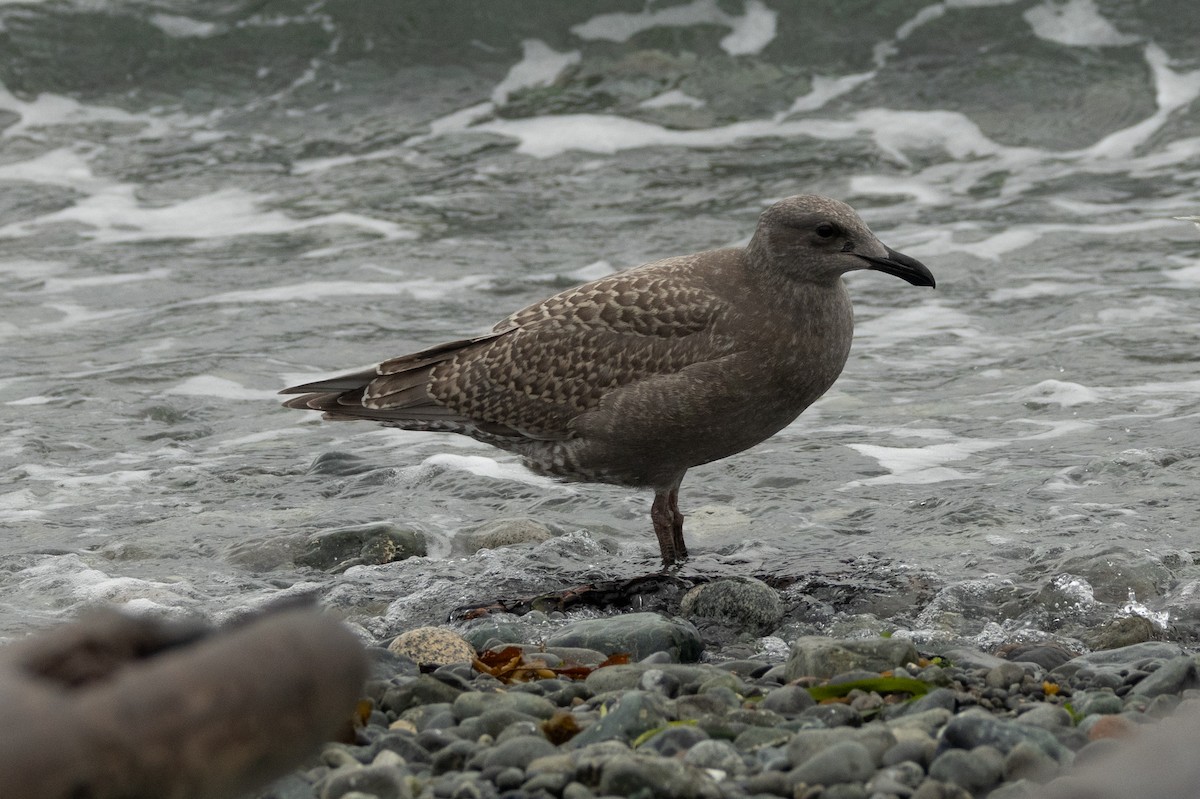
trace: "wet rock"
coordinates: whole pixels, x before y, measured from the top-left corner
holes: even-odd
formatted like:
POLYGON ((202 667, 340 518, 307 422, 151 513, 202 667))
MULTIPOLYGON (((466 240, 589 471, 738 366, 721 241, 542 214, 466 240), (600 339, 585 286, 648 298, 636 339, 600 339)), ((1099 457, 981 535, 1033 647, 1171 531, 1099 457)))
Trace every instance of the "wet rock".
POLYGON ((931 708, 921 712, 908 714, 886 722, 888 727, 893 730, 893 734, 899 734, 899 730, 910 728, 919 730, 929 737, 937 735, 938 731, 954 717, 951 710, 943 708, 931 708))
POLYGON ((1153 623, 1141 616, 1130 616, 1112 620, 1098 628, 1086 631, 1079 637, 1087 646, 1094 650, 1110 650, 1155 640, 1159 634, 1153 623))
POLYGON ((317 786, 320 799, 342 799, 353 793, 375 797, 379 799, 409 799, 412 795, 411 789, 401 770, 394 767, 386 766, 367 766, 333 771, 317 786))
POLYGON ((476 653, 473 647, 459 635, 449 630, 436 627, 420 627, 398 635, 387 648, 394 653, 402 655, 421 665, 437 665, 459 663, 470 663, 475 657, 476 653))
POLYGON ((938 688, 925 695, 914 700, 908 704, 903 714, 907 716, 915 716, 930 710, 939 709, 954 712, 957 702, 955 692, 946 688, 938 688))
POLYGON ((682 597, 680 611, 681 615, 694 620, 702 619, 757 635, 765 635, 777 626, 783 615, 783 606, 776 591, 761 581, 746 577, 732 577, 714 580, 694 587, 682 597))
POLYGON ((1015 644, 1003 647, 997 650, 997 654, 1009 661, 1021 663, 1032 663, 1044 670, 1048 671, 1068 661, 1077 654, 1052 642, 1029 644, 1015 644))
POLYGON ((1070 727, 1073 722, 1069 713, 1061 706, 1044 703, 1039 703, 1017 717, 1016 723, 1037 727, 1051 731, 1070 727))
POLYGON ((1169 660, 1133 687, 1130 693, 1137 696, 1154 697, 1164 694, 1178 694, 1187 689, 1200 687, 1200 677, 1195 660, 1191 656, 1183 655, 1169 660))
POLYGON ((1007 688, 1014 684, 1020 684, 1025 674, 1025 669, 1019 664, 1007 661, 996 665, 985 674, 984 680, 985 686, 996 688, 1007 688))
POLYGON ((1079 730, 1090 740, 1097 740, 1107 738, 1119 739, 1130 738, 1136 734, 1140 725, 1123 714, 1093 715, 1084 719, 1079 726, 1079 730))
POLYGON ((772 726, 762 727, 752 726, 737 735, 733 743, 736 749, 743 752, 752 752, 767 747, 778 747, 785 746, 791 739, 792 733, 787 730, 772 726))
POLYGON ((683 758, 683 762, 689 765, 705 769, 715 769, 735 776, 745 772, 745 763, 738 749, 727 741, 710 739, 706 739, 697 742, 687 751, 683 758))
POLYGON ((319 532, 309 537, 305 543, 305 551, 294 559, 296 564, 339 574, 352 566, 382 564, 427 554, 424 536, 419 532, 399 527, 386 521, 339 528, 319 532))
POLYGON ((543 524, 527 518, 496 519, 472 530, 458 533, 451 544, 452 554, 460 556, 472 555, 483 549, 494 549, 531 543, 538 543, 548 540, 554 536, 553 532, 543 524))
POLYGON ((557 753, 557 747, 541 736, 521 735, 509 739, 493 747, 486 752, 483 763, 485 767, 512 767, 524 770, 535 759, 557 753))
POLYGON ((864 782, 871 777, 875 770, 873 759, 867 749, 861 743, 846 740, 835 743, 817 752, 795 768, 788 776, 793 785, 800 783, 811 785, 819 784, 824 785, 852 782, 864 782))
POLYGON ((925 778, 925 771, 918 764, 911 762, 903 762, 882 769, 872 776, 865 786, 868 793, 873 796, 878 795, 909 796, 925 778))
POLYGON ((1025 741, 1037 747, 1060 763, 1069 762, 1071 754, 1050 732, 1039 728, 998 719, 982 711, 966 711, 952 719, 941 731, 943 746, 969 750, 982 746, 989 746, 1006 755, 1017 743, 1025 741))
POLYGON ((881 766, 895 766, 908 762, 925 767, 932 761, 936 753, 937 742, 931 737, 919 731, 913 730, 906 730, 897 735, 897 743, 889 749, 885 751, 881 760, 881 766))
POLYGON ((1005 756, 1003 764, 1003 772, 1006 783, 1024 779, 1037 783, 1044 783, 1056 775, 1060 769, 1059 764, 1039 748, 1027 742, 1019 742, 1005 756))
POLYGON ((785 673, 788 681, 807 676, 827 678, 850 671, 861 670, 877 672, 898 667, 917 660, 918 655, 911 641, 897 638, 860 639, 833 639, 815 636, 800 637, 793 642, 785 673))
POLYGON ((929 769, 929 776, 936 780, 957 785, 974 794, 984 793, 999 781, 1003 774, 1004 759, 996 749, 990 746, 979 746, 969 751, 961 749, 948 749, 935 758, 929 769))
POLYGON ((574 749, 598 742, 613 739, 630 743, 645 732, 664 725, 668 721, 662 699, 654 694, 640 691, 629 691, 622 695, 619 700, 607 707, 607 711, 598 722, 588 727, 569 741, 566 747, 574 749))
POLYGON ((675 757, 689 751, 695 744, 709 739, 708 734, 696 726, 668 726, 654 734, 639 745, 639 751, 651 751, 665 757, 675 757))
POLYGON ((953 647, 941 652, 941 656, 958 668, 971 670, 980 669, 992 669, 1011 661, 968 647, 953 647))
POLYGON ((610 759, 601 766, 601 774, 598 786, 598 793, 609 796, 641 796, 666 797, 670 799, 718 799, 723 795, 711 778, 698 769, 687 767, 679 761, 634 755, 610 759))
POLYGON ((1082 701, 1077 701, 1077 705, 1081 713, 1085 716, 1116 714, 1121 712, 1125 708, 1122 700, 1114 694, 1106 692, 1091 694, 1085 694, 1082 701))
POLYGON ((698 685, 715 676, 723 674, 720 670, 713 666, 705 664, 662 664, 635 663, 610 666, 593 671, 585 680, 586 687, 595 694, 611 691, 632 689, 640 686, 643 676, 647 673, 656 671, 669 676, 682 685, 698 685))
POLYGON ((566 625, 547 639, 548 646, 570 646, 594 649, 608 654, 625 653, 636 661, 658 652, 666 652, 674 662, 692 662, 698 659, 703 648, 699 633, 691 623, 685 620, 668 618, 655 613, 644 612, 627 614, 610 618, 584 620, 566 625))
POLYGON ((454 701, 452 708, 455 717, 460 720, 479 716, 487 712, 510 712, 541 719, 551 718, 556 709, 555 705, 546 698, 523 692, 511 691, 499 691, 490 693, 478 692, 468 692, 460 694, 454 701))
POLYGON ((862 716, 857 710, 846 704, 835 703, 818 705, 802 712, 797 718, 798 720, 811 719, 817 721, 826 728, 847 727, 859 727, 862 723, 862 716))
POLYGON ((393 687, 384 692, 383 699, 380 699, 380 707, 393 713, 400 714, 409 709, 429 705, 453 702, 462 691, 451 685, 447 685, 441 680, 431 677, 427 674, 422 674, 407 683, 393 687))
POLYGON ((1074 658, 1053 670, 1052 674, 1067 677, 1086 667, 1107 667, 1115 669, 1132 668, 1138 663, 1152 659, 1168 659, 1188 654, 1181 646, 1174 643, 1151 641, 1111 650, 1094 652, 1074 658))
POLYGON ((813 730, 799 730, 793 736, 787 747, 787 757, 791 764, 797 767, 809 761, 819 753, 839 743, 851 741, 859 745, 868 755, 872 763, 880 762, 885 751, 895 745, 896 740, 891 731, 879 725, 859 730, 847 727, 813 730))
POLYGON ((789 718, 794 716, 816 705, 815 701, 807 690, 797 685, 785 685, 770 691, 761 703, 761 707, 772 711, 789 718))
POLYGON ((525 628, 518 619, 507 614, 494 614, 470 621, 461 632, 462 636, 475 650, 480 651, 500 645, 516 645, 527 639, 525 628))
POLYGON ((911 799, 971 799, 971 795, 967 790, 956 784, 943 782, 933 778, 927 778, 912 795, 911 799))

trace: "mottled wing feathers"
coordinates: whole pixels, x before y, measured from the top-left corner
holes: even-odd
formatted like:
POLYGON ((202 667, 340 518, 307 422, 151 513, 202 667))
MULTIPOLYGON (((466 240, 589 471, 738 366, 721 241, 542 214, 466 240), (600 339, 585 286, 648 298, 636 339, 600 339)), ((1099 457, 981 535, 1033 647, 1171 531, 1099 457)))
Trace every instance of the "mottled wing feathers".
POLYGON ((540 439, 570 438, 576 417, 597 405, 608 392, 651 375, 673 373, 689 365, 725 355, 732 344, 713 335, 713 321, 724 307, 692 270, 696 256, 669 259, 595 281, 527 307, 499 323, 490 335, 445 344, 384 362, 377 369, 288 389, 287 393, 306 393, 287 405, 322 410, 335 419, 370 419, 402 427, 443 429, 540 439))

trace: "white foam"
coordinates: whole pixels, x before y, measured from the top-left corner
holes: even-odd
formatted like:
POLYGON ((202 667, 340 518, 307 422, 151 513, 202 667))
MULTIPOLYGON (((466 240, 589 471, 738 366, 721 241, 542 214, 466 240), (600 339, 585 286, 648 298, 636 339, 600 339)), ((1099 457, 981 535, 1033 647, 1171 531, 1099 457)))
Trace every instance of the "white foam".
POLYGON ((451 280, 437 280, 429 278, 415 280, 391 282, 357 281, 312 281, 295 284, 229 292, 189 301, 184 304, 224 304, 317 301, 332 297, 359 296, 389 296, 402 295, 424 300, 440 299, 469 288, 484 288, 490 285, 491 276, 477 275, 451 280))
POLYGON ((86 105, 68 97, 43 92, 29 102, 23 101, 14 96, 4 85, 0 83, 0 109, 16 112, 21 119, 0 131, 0 137, 5 138, 28 136, 37 129, 59 125, 110 122, 133 124, 142 127, 138 138, 157 138, 169 129, 163 121, 149 116, 136 115, 117 108, 86 105))
POLYGON ((136 608, 161 610, 178 605, 190 587, 185 583, 169 583, 126 577, 115 577, 93 567, 76 554, 50 556, 38 564, 15 573, 25 596, 50 596, 61 602, 63 591, 74 600, 87 603, 104 602, 123 604, 130 603, 136 608))
POLYGON ((1176 110, 1188 106, 1200 96, 1200 69, 1185 73, 1177 73, 1170 68, 1168 54, 1156 44, 1151 43, 1144 48, 1144 57, 1154 76, 1157 110, 1153 115, 1130 127, 1111 133, 1083 152, 1087 155, 1096 158, 1127 158, 1163 126, 1176 110))
POLYGON ((1013 393, 1012 397, 1015 401, 1040 405, 1048 405, 1053 404, 1065 408, 1083 404, 1099 402, 1101 398, 1096 391, 1078 383, 1048 379, 1029 387, 1021 389, 1013 393))
POLYGON ((30 406, 50 404, 63 399, 60 397, 52 397, 38 395, 5 402, 6 405, 19 406, 30 406))
POLYGON ((654 10, 646 9, 637 13, 619 12, 600 15, 571 28, 571 32, 582 39, 624 42, 642 31, 665 26, 683 27, 704 24, 723 25, 733 30, 720 41, 720 46, 730 55, 756 55, 775 38, 777 14, 759 0, 746 0, 743 14, 739 16, 728 14, 718 6, 717 0, 694 0, 690 3, 654 10))
POLYGON ((951 204, 954 200, 949 194, 920 181, 906 176, 873 175, 852 176, 849 182, 850 191, 855 194, 865 195, 893 196, 898 195, 911 197, 923 206, 943 206, 951 204))
POLYGON ((855 335, 856 341, 875 347, 893 346, 902 342, 928 337, 942 336, 948 333, 964 338, 974 338, 979 334, 973 329, 970 316, 963 312, 947 306, 941 300, 929 300, 919 305, 889 310, 877 317, 856 323, 855 335))
POLYGON ((769 8, 760 0, 747 0, 744 6, 744 13, 742 17, 732 19, 733 29, 730 34, 720 40, 719 44, 729 55, 756 55, 775 39, 777 31, 777 13, 769 8))
POLYGON ((566 488, 562 484, 550 478, 535 474, 516 462, 501 462, 489 457, 474 455, 462 455, 447 453, 441 453, 425 459, 417 469, 426 471, 430 468, 447 469, 467 472, 478 476, 527 484, 545 488, 566 488))
POLYGON ((825 106, 830 100, 850 92, 858 86, 871 79, 876 75, 875 71, 859 73, 842 76, 830 76, 816 75, 812 77, 810 92, 797 98, 785 114, 790 114, 817 110, 825 106))
POLYGON ((63 467, 55 467, 32 463, 26 463, 15 467, 28 475, 28 479, 44 481, 52 483, 58 488, 75 489, 87 486, 94 486, 125 489, 130 486, 150 481, 155 475, 154 470, 116 470, 93 475, 84 475, 76 474, 63 467))
POLYGON ((673 89, 662 93, 639 103, 639 107, 650 108, 662 108, 683 106, 693 108, 700 108, 706 106, 706 101, 687 94, 677 89, 673 89))
POLYGON ((552 157, 571 150, 608 154, 649 146, 673 146, 702 148, 723 147, 744 138, 759 137, 786 137, 806 134, 825 139, 843 139, 853 137, 861 128, 856 122, 810 119, 778 123, 772 120, 752 120, 713 128, 693 130, 679 130, 614 115, 576 114, 508 120, 502 119, 490 120, 474 126, 471 130, 488 131, 516 138, 519 143, 516 151, 540 158, 552 157))
POLYGON ((165 279, 171 276, 173 270, 164 267, 151 269, 137 273, 123 273, 107 275, 94 275, 74 277, 53 277, 44 281, 43 290, 48 293, 57 293, 71 291, 82 288, 93 288, 120 285, 147 280, 154 280, 165 279))
POLYGON ((26 259, 17 259, 13 260, 0 261, 0 274, 10 274, 22 280, 44 279, 68 270, 68 265, 62 262, 26 259))
POLYGON ((600 260, 572 271, 563 273, 555 272, 549 272, 532 275, 528 279, 541 282, 556 282, 564 278, 581 283, 589 282, 609 275, 615 271, 610 263, 605 260, 600 260))
POLYGON ((210 375, 199 375, 187 379, 177 385, 163 391, 162 395, 200 396, 232 400, 248 400, 255 401, 278 400, 277 391, 251 389, 231 380, 210 375))
POLYGON ((1063 296, 1079 292, 1080 284, 1070 284, 1057 281, 1036 280, 1021 286, 1007 287, 991 291, 988 295, 989 300, 993 302, 1006 302, 1014 300, 1026 300, 1046 296, 1063 296))
POLYGON ((926 484, 952 480, 967 479, 969 475, 943 465, 947 463, 968 459, 974 453, 1001 446, 1003 442, 983 440, 961 439, 955 442, 931 444, 923 447, 892 447, 870 444, 846 444, 852 449, 876 461, 891 474, 850 482, 846 487, 877 484, 926 484))
POLYGON ((86 160, 74 151, 62 147, 29 160, 0 166, 0 178, 68 187, 88 195, 72 206, 29 220, 0 228, 0 238, 32 235, 42 226, 73 222, 87 225, 89 237, 100 242, 123 242, 162 239, 204 239, 238 235, 283 233, 324 225, 342 225, 364 229, 390 240, 412 238, 417 234, 391 222, 348 212, 338 212, 306 219, 295 219, 278 210, 263 210, 261 206, 268 198, 237 188, 227 188, 165 206, 148 207, 136 200, 137 185, 97 177, 86 160))
POLYGON ((1102 16, 1093 0, 1067 0, 1061 3, 1048 0, 1040 5, 1031 8, 1024 12, 1023 16, 1035 35, 1043 39, 1070 46, 1087 47, 1120 46, 1136 43, 1140 37, 1120 33, 1109 21, 1102 16))
POLYGON ((522 42, 523 54, 522 60, 513 66, 502 81, 492 90, 491 101, 497 105, 503 104, 512 93, 520 89, 547 85, 553 83, 563 71, 581 60, 581 54, 577 50, 564 53, 556 52, 543 42, 536 39, 527 39, 522 42))
POLYGON ((172 38, 206 38, 212 36, 218 31, 218 27, 215 23, 199 21, 189 17, 162 13, 156 13, 149 17, 149 22, 172 38))

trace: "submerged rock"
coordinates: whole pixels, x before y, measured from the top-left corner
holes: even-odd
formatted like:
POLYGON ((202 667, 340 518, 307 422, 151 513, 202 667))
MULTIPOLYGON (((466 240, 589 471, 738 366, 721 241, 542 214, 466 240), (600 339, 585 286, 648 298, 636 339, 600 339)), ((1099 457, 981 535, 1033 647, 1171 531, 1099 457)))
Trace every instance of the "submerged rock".
POLYGON ((548 646, 582 647, 597 650, 609 655, 620 653, 628 654, 633 660, 640 660, 654 653, 665 652, 673 662, 693 662, 699 658, 703 645, 699 633, 691 623, 682 619, 668 618, 655 613, 634 613, 610 618, 585 620, 568 624, 546 640, 548 646))
POLYGON ((851 671, 872 671, 877 672, 902 666, 918 659, 918 654, 911 641, 899 638, 855 639, 832 639, 816 636, 807 636, 796 639, 793 643, 785 674, 788 681, 807 676, 824 678, 851 671))
POLYGON ((427 554, 424 536, 419 532, 397 526, 388 522, 377 522, 368 524, 337 528, 320 532, 309 537, 305 543, 305 552, 295 557, 296 564, 339 574, 352 566, 382 564, 427 554))
POLYGON ((695 587, 682 596, 680 614, 691 619, 703 619, 756 635, 766 635, 778 625, 783 615, 783 605, 776 591, 759 580, 745 577, 721 578, 695 587))

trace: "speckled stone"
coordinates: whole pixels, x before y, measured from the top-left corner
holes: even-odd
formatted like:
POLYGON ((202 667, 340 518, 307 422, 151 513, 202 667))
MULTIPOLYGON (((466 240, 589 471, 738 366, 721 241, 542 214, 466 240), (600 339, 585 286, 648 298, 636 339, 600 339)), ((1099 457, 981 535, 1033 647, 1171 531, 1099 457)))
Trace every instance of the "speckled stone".
POLYGON ((457 663, 470 663, 476 655, 474 648, 464 639, 452 631, 436 627, 422 627, 405 632, 393 639, 387 648, 392 652, 403 655, 422 665, 437 665, 457 663))

